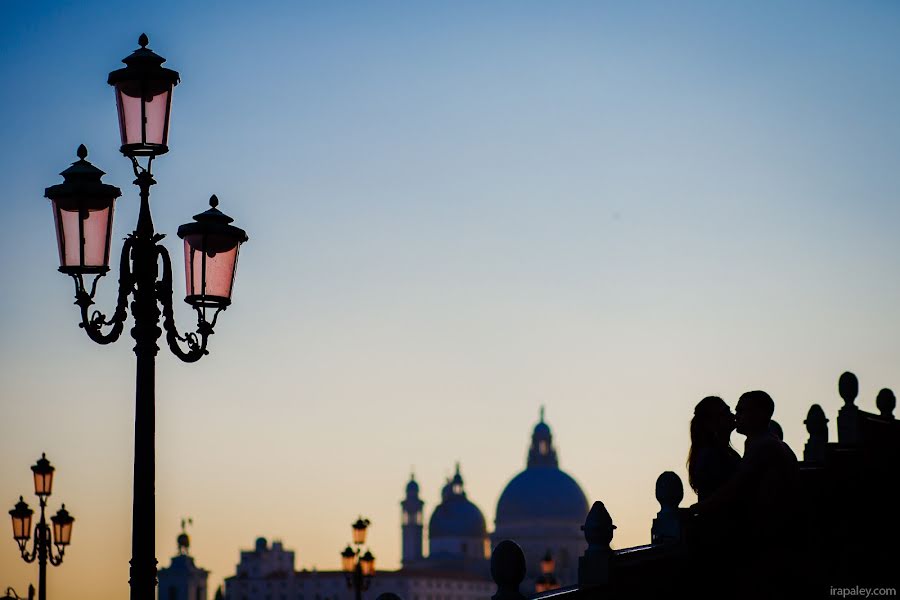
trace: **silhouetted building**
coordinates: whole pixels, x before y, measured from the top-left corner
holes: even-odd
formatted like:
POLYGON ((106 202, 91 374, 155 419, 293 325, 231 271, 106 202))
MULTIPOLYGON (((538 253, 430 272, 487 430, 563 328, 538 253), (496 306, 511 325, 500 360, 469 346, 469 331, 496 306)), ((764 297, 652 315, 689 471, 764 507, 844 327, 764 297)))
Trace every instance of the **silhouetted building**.
POLYGON ((555 576, 563 586, 577 581, 577 558, 584 552, 586 545, 581 528, 588 513, 588 501, 578 482, 559 468, 558 458, 549 426, 544 421, 544 412, 542 407, 539 423, 534 427, 525 470, 516 475, 506 486, 497 504, 495 530, 491 537, 494 545, 505 539, 515 539, 525 554, 529 582, 541 573, 540 562, 549 550, 556 562, 555 576))
MULTIPOLYGON (((237 566, 237 575, 225 579, 225 600, 351 600, 355 594, 347 587, 346 574, 341 571, 294 570, 294 552, 285 550, 280 542, 273 542, 270 547, 264 538, 258 538, 254 551, 241 551, 241 561, 237 566)), ((383 592, 394 592, 405 600, 487 600, 493 592, 493 584, 489 577, 477 576, 463 572, 443 571, 425 569, 414 571, 378 571, 364 597, 375 598, 383 592)))
POLYGON ((193 557, 189 555, 190 539, 184 529, 184 521, 182 527, 182 532, 177 538, 178 553, 172 559, 169 567, 160 569, 158 573, 158 600, 207 600, 207 581, 209 572, 196 566, 193 557))
POLYGON ((419 497, 419 487, 413 476, 407 484, 406 496, 401 503, 402 563, 404 572, 428 569, 472 574, 487 578, 489 573, 490 538, 495 544, 506 537, 516 539, 525 552, 530 586, 540 572, 540 561, 549 550, 556 559, 556 577, 563 585, 575 582, 577 575, 577 558, 586 548, 581 528, 588 511, 587 498, 576 481, 560 469, 550 427, 544 422, 544 411, 542 407, 539 421, 533 430, 525 468, 508 483, 498 500, 494 533, 489 535, 482 512, 467 496, 458 463, 454 476, 446 481, 441 494, 441 503, 433 510, 428 528, 429 552, 426 557, 422 551, 424 504, 419 497))

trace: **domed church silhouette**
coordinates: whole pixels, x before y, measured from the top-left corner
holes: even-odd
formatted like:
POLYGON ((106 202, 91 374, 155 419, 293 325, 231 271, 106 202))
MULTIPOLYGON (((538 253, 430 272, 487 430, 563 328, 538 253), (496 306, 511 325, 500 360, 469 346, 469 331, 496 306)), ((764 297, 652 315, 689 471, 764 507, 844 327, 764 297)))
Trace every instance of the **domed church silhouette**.
POLYGON ((550 427, 544 420, 544 409, 541 408, 539 421, 534 427, 527 455, 526 468, 511 479, 501 494, 497 506, 494 532, 489 534, 482 511, 467 496, 458 462, 453 477, 447 480, 442 490, 441 503, 433 510, 428 526, 429 552, 426 557, 423 552, 424 516, 424 502, 419 498, 419 484, 412 475, 407 485, 405 498, 402 502, 402 562, 404 570, 428 569, 433 570, 466 572, 477 575, 484 575, 489 572, 490 547, 505 539, 515 539, 525 553, 529 578, 540 574, 539 561, 550 551, 556 562, 556 576, 563 585, 577 580, 577 558, 584 552, 586 545, 581 529, 589 509, 586 496, 574 478, 559 468, 559 462, 550 427))

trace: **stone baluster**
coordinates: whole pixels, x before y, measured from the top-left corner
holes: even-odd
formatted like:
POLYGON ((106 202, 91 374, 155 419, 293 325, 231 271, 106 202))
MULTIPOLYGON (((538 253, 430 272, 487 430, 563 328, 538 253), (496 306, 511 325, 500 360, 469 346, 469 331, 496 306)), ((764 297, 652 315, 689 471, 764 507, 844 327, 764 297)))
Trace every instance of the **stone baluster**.
POLYGON ((809 437, 804 449, 803 457, 805 462, 820 462, 824 461, 826 448, 828 441, 828 430, 827 423, 829 422, 822 407, 817 404, 813 404, 810 408, 804 423, 808 431, 809 437))
POLYGON ((876 400, 876 405, 882 417, 890 419, 894 419, 893 412, 896 406, 896 399, 894 393, 889 388, 883 388, 878 394, 876 400))
POLYGON ((604 585, 608 583, 609 577, 610 560, 612 556, 610 545, 616 527, 613 523, 610 515, 602 502, 596 501, 588 513, 585 523, 582 527, 588 546, 583 556, 579 558, 578 567, 578 586, 585 587, 604 585))
POLYGON ((860 442, 859 425, 859 409, 855 404, 855 400, 858 394, 858 379, 852 372, 845 372, 839 378, 839 393, 845 403, 839 411, 837 420, 838 424, 838 441, 842 444, 855 445, 860 442))
POLYGON ((676 473, 667 470, 659 476, 656 482, 656 499, 660 504, 661 508, 653 522, 651 530, 651 543, 656 544, 681 540, 681 525, 679 513, 679 505, 684 496, 684 489, 682 481, 676 473))
POLYGON ((503 540, 493 549, 490 566, 492 578, 497 585, 497 592, 492 596, 492 600, 525 600, 525 596, 520 592, 519 587, 526 575, 526 563, 524 553, 518 544, 510 540, 503 540))

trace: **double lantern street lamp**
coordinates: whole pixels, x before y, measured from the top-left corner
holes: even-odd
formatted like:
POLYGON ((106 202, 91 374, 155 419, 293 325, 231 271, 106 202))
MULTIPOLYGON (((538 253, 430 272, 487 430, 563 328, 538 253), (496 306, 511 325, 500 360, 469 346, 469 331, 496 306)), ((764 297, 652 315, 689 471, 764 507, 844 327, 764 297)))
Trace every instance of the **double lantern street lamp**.
POLYGON ((61 173, 65 181, 45 189, 55 216, 61 272, 70 275, 75 283, 75 304, 80 307, 81 325, 90 339, 100 344, 111 344, 122 335, 129 305, 135 322, 131 330, 137 359, 133 520, 130 578, 132 600, 154 600, 156 583, 155 532, 155 364, 161 317, 168 347, 180 360, 193 363, 208 353, 206 346, 220 312, 230 306, 239 246, 249 238, 243 230, 231 224, 233 220, 218 209, 218 199, 212 195, 209 209, 194 216, 194 221, 179 227, 177 233, 184 243, 187 294, 184 300, 197 311, 197 331, 180 335, 174 322, 171 260, 167 249, 159 243, 165 236, 155 232, 149 205, 150 187, 156 183, 150 171, 154 158, 167 152, 172 93, 180 74, 161 65, 166 60, 148 48, 148 36, 141 34, 138 49, 123 60, 126 66, 109 74, 108 83, 115 88, 123 154, 131 160, 141 201, 136 229, 125 238, 120 260, 118 300, 111 318, 97 310, 91 311, 99 278, 108 273, 114 202, 121 194, 120 188, 100 182, 104 173, 86 160, 88 150, 82 145, 77 149, 78 160, 61 173), (94 276, 89 286, 85 283, 86 277, 94 276))
POLYGON ((370 521, 359 516, 357 521, 352 524, 353 536, 353 542, 355 549, 348 545, 341 554, 342 560, 342 569, 346 576, 348 588, 354 590, 356 600, 361 600, 362 592, 368 589, 372 579, 375 575, 375 558, 368 549, 362 554, 362 546, 365 542, 366 534, 370 521))
POLYGON ((32 468, 34 479, 34 490, 39 499, 40 511, 40 519, 35 527, 33 544, 30 553, 26 548, 31 535, 31 528, 33 511, 25 502, 22 495, 13 509, 9 511, 12 520, 13 536, 18 545, 22 557, 28 564, 37 560, 39 565, 38 600, 46 600, 46 573, 48 560, 55 567, 63 562, 65 547, 70 544, 73 523, 75 519, 68 512, 63 504, 60 510, 51 518, 52 526, 52 544, 50 528, 47 524, 45 517, 47 498, 51 495, 54 471, 55 469, 43 455, 32 468), (54 554, 51 546, 55 546, 58 554, 54 554))

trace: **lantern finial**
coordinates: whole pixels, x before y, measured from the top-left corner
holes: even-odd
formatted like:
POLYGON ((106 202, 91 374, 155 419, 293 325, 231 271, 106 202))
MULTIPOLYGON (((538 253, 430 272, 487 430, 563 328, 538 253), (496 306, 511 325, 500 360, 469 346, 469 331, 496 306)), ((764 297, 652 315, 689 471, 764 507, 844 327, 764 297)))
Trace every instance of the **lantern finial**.
POLYGON ((84 144, 80 144, 78 148, 76 153, 79 159, 83 160, 87 158, 88 152, 86 147, 84 144))
POLYGON ((219 202, 218 198, 214 193, 210 198, 209 203, 211 207, 215 208, 218 206, 219 202))
POLYGON ((149 41, 148 36, 144 33, 142 33, 139 37, 139 38, 138 42, 141 47, 144 48, 148 45, 149 41))

